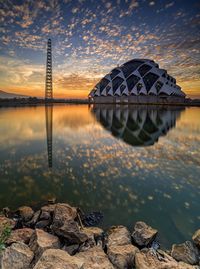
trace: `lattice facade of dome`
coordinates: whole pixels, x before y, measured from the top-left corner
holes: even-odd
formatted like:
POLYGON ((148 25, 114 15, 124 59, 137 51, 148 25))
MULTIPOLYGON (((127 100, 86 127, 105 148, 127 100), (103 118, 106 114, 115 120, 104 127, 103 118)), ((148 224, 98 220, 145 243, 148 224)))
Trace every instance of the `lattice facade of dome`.
POLYGON ((185 93, 181 89, 176 83, 176 79, 169 75, 166 70, 159 68, 158 64, 151 60, 145 59, 133 59, 114 69, 104 77, 100 81, 89 94, 89 99, 94 101, 98 103, 111 102, 128 102, 130 101, 142 103, 145 102, 180 102, 184 101, 185 97, 185 93))

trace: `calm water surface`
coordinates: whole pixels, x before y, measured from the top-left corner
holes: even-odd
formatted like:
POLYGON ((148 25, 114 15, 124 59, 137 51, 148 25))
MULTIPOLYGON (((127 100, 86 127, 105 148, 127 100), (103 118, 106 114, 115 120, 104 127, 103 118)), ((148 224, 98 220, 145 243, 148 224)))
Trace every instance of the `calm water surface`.
POLYGON ((162 109, 151 107, 130 107, 122 106, 117 108, 106 106, 89 107, 84 105, 63 105, 50 107, 0 108, 0 208, 8 206, 14 209, 24 204, 33 206, 55 196, 58 201, 64 201, 80 207, 87 212, 96 211, 102 211, 104 215, 102 225, 105 229, 111 225, 123 224, 132 229, 135 220, 144 220, 159 230, 161 243, 168 247, 172 243, 190 239, 193 232, 200 227, 200 108, 182 108, 174 107, 162 109))

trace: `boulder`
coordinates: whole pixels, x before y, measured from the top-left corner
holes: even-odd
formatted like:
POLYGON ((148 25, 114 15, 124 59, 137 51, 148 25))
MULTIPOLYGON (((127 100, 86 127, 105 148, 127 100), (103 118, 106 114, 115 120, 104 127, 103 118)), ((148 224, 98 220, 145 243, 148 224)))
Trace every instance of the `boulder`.
POLYGON ((112 226, 108 232, 108 238, 107 247, 124 245, 131 244, 131 237, 130 233, 127 229, 126 227, 122 226, 112 226))
POLYGON ((34 231, 33 229, 27 228, 23 228, 21 229, 13 230, 10 235, 6 242, 6 244, 10 245, 10 244, 18 242, 22 242, 23 243, 28 244, 32 235, 34 231))
POLYGON ((198 229, 194 234, 192 237, 192 238, 194 242, 197 246, 199 249, 200 247, 200 229, 198 229))
POLYGON ((19 207, 17 211, 20 217, 21 217, 24 222, 27 222, 31 220, 34 214, 34 212, 31 207, 25 206, 21 206, 23 207, 19 207))
POLYGON ((53 215, 56 205, 57 204, 50 204, 43 206, 41 209, 42 212, 47 212, 53 215))
POLYGON ((51 213, 47 211, 42 210, 41 215, 40 213, 40 218, 38 219, 43 220, 50 220, 51 218, 51 213))
POLYGON ((50 249, 58 249, 60 246, 60 242, 58 237, 48 233, 42 230, 38 229, 36 229, 31 238, 29 244, 30 249, 35 253, 36 260, 42 255, 45 250, 50 249))
POLYGON ((148 250, 145 252, 136 252, 135 257, 135 268, 138 269, 182 269, 178 267, 178 263, 170 256, 164 252, 163 252, 161 256, 157 256, 157 255, 152 253, 152 252, 148 250))
POLYGON ((16 223, 15 221, 4 216, 0 216, 0 235, 6 227, 8 227, 12 229, 15 227, 16 223))
POLYGON ((34 269, 78 269, 82 269, 83 261, 77 257, 73 256, 71 256, 66 252, 62 250, 50 249, 49 249, 45 251, 39 260, 34 267, 34 269))
POLYGON ((3 253, 1 259, 1 268, 4 269, 28 269, 30 268, 30 264, 34 256, 34 254, 30 249, 28 246, 23 243, 13 243, 10 247, 6 248, 6 249, 3 253))
POLYGON ((49 220, 41 220, 37 222, 35 226, 35 228, 39 229, 43 229, 50 225, 51 223, 51 221, 49 220))
POLYGON ((59 225, 60 223, 58 222, 54 222, 54 223, 51 227, 55 234, 62 237, 66 240, 68 245, 73 244, 80 244, 88 240, 88 238, 87 234, 81 231, 79 225, 78 227, 78 223, 73 220, 69 220, 62 223, 61 221, 61 226, 59 225))
POLYGON ((101 237, 104 231, 100 228, 96 227, 86 227, 88 228, 83 228, 81 231, 84 233, 88 235, 88 237, 95 238, 99 237, 100 235, 101 237))
POLYGON ((62 248, 62 250, 67 251, 69 255, 75 255, 79 250, 79 244, 73 244, 75 245, 71 245, 67 246, 65 244, 62 248))
POLYGON ((85 228, 81 229, 81 232, 85 234, 88 238, 85 242, 80 245, 79 250, 79 251, 83 251, 88 250, 88 249, 93 247, 96 246, 98 239, 102 237, 103 231, 103 230, 97 227, 92 227, 88 228, 85 228))
POLYGON ((185 243, 181 244, 176 244, 172 245, 171 256, 178 261, 180 261, 193 265, 197 264, 199 261, 200 255, 199 257, 199 252, 197 248, 194 244, 193 242, 187 241, 185 243))
POLYGON ((56 225, 54 226, 62 225, 66 222, 70 220, 74 220, 77 216, 77 211, 75 207, 71 207, 70 205, 66 204, 59 203, 55 205, 54 213, 53 218, 53 226, 56 225))
POLYGON ((26 223, 26 226, 31 227, 35 227, 36 224, 39 219, 39 217, 41 213, 41 211, 39 210, 37 211, 36 211, 31 219, 31 220, 26 223))
POLYGON ((101 247, 97 246, 92 248, 84 252, 81 252, 75 255, 74 257, 76 257, 82 260, 83 260, 83 266, 80 268, 83 269, 114 269, 113 265, 112 264, 109 260, 107 256, 104 252, 101 247))
POLYGON ((179 262, 178 264, 178 268, 176 269, 200 269, 200 266, 196 266, 187 264, 183 262, 179 262))
POLYGON ((107 254, 110 260, 115 267, 119 269, 129 268, 133 268, 135 263, 135 253, 139 251, 137 247, 136 247, 131 244, 126 244, 128 245, 116 246, 110 246, 107 251, 107 254))
POLYGON ((154 229, 146 224, 147 223, 141 222, 137 222, 134 227, 134 232, 133 230, 132 236, 133 240, 137 245, 142 247, 147 246, 151 243, 152 243, 156 236, 158 232, 156 229, 154 229))

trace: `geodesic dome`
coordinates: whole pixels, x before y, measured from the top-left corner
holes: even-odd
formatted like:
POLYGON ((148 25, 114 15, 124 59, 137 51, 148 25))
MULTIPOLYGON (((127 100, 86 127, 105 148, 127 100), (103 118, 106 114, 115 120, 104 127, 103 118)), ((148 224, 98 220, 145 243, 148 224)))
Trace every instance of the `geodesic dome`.
POLYGON ((94 88, 90 93, 88 97, 107 96, 122 96, 139 95, 170 96, 174 96, 185 97, 185 93, 181 89, 176 83, 176 79, 169 75, 166 70, 159 68, 159 65, 152 60, 146 59, 134 59, 127 62, 120 66, 115 68, 109 73, 101 79, 101 80, 94 88))

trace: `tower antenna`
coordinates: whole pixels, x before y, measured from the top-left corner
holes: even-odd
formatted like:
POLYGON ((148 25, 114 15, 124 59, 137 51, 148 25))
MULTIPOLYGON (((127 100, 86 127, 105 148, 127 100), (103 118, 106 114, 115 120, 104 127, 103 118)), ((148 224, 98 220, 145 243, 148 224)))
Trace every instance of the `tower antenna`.
POLYGON ((53 99, 53 94, 52 77, 52 54, 51 39, 48 39, 47 44, 47 53, 46 70, 46 76, 45 93, 45 99, 46 101, 49 100, 53 99))

